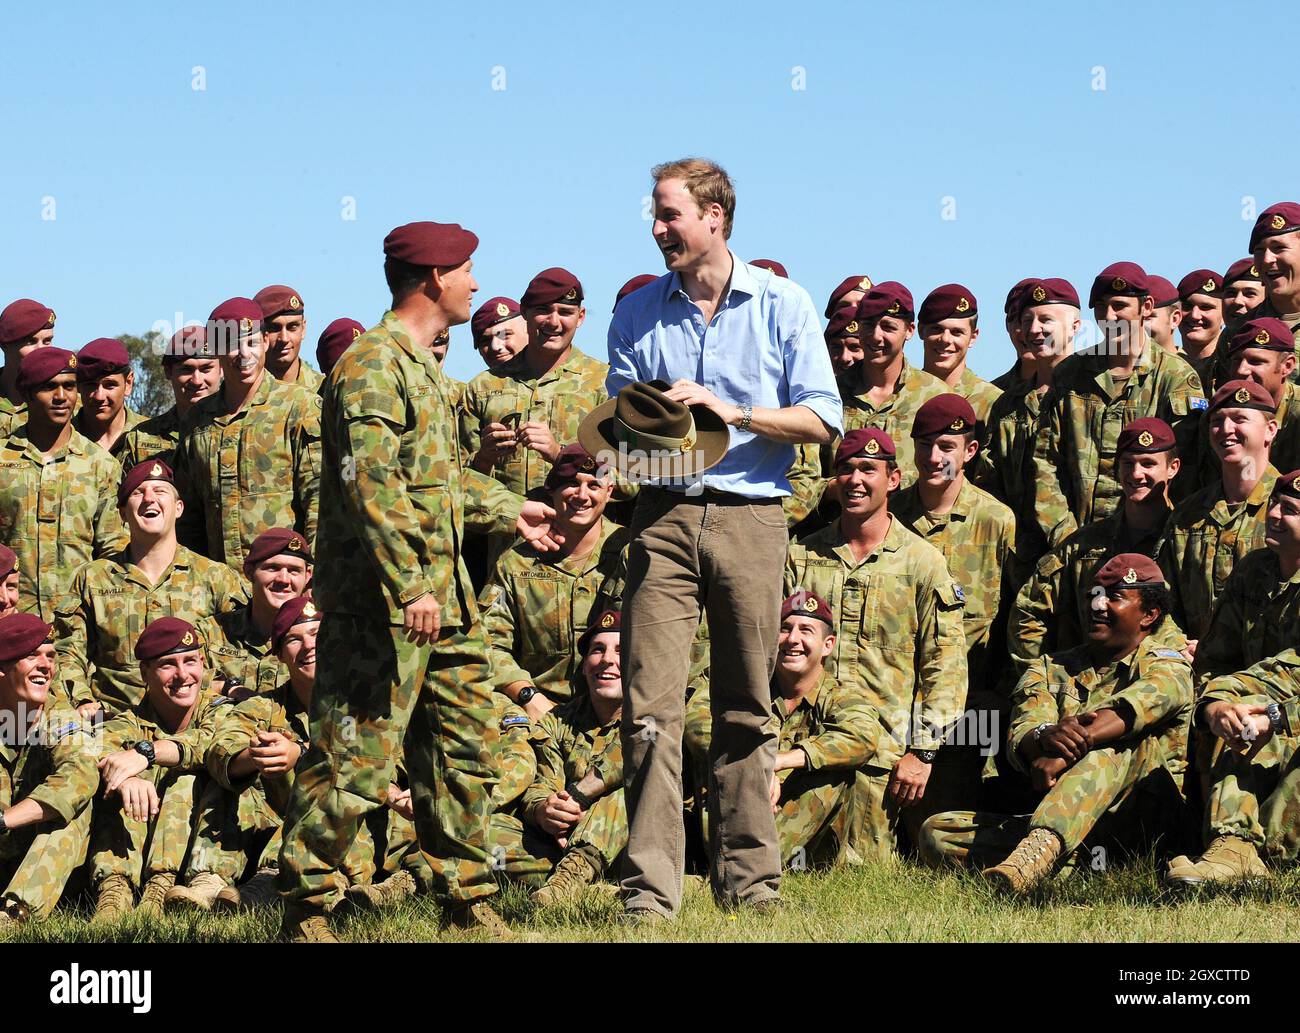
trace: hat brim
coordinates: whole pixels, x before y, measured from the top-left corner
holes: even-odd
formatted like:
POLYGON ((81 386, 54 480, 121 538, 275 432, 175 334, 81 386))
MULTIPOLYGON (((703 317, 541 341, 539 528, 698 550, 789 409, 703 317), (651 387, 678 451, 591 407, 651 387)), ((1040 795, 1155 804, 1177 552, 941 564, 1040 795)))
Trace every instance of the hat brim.
POLYGON ((688 453, 677 456, 662 456, 640 450, 630 450, 615 437, 614 413, 617 400, 615 396, 591 411, 579 427, 578 442, 600 463, 630 483, 691 480, 717 465, 727 453, 730 443, 730 431, 719 415, 704 405, 689 406, 696 428, 696 447, 688 453))

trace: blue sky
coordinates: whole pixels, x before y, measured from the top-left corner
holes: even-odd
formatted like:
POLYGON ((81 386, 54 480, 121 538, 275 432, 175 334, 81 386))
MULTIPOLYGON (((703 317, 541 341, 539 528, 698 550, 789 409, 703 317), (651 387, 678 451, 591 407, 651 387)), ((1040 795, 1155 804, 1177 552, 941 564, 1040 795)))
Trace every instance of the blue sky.
MULTIPOLYGON (((790 3, 609 5, 325 3, 233 4, 159 12, 137 5, 23 5, 6 13, 6 57, 0 64, 0 117, 11 149, 0 169, 0 302, 34 296, 58 311, 57 344, 74 348, 97 336, 142 332, 159 322, 202 320, 218 301, 280 281, 298 289, 307 303, 310 349, 328 321, 346 314, 372 326, 386 306, 380 243, 391 226, 418 219, 462 222, 482 238, 475 269, 482 293, 517 296, 538 269, 562 264, 585 283, 589 315, 576 343, 601 359, 614 291, 632 274, 663 271, 642 212, 652 163, 693 153, 716 158, 734 175, 739 197, 732 246, 742 258, 779 258, 822 308, 830 288, 849 273, 904 281, 919 301, 935 285, 956 280, 973 289, 986 316, 970 365, 985 377, 1002 372, 1013 358, 1000 323, 1007 287, 1025 275, 1067 276, 1081 292, 1106 263, 1130 259, 1174 280, 1202 265, 1221 271, 1243 254, 1252 219, 1243 219, 1243 197, 1262 207, 1298 194, 1295 77, 1258 74, 1259 24, 1221 3, 1079 5, 790 3), (355 219, 344 219, 345 198, 355 199, 355 219)), ((482 368, 465 326, 454 329, 449 371, 464 378, 482 368)))

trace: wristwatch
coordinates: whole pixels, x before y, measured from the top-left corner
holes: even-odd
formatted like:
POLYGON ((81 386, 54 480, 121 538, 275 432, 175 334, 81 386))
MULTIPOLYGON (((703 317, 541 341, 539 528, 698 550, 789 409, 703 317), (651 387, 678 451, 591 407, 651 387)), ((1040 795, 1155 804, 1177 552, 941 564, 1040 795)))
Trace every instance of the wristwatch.
POLYGON ((519 690, 516 701, 517 705, 524 707, 536 695, 537 691, 535 687, 531 685, 527 685, 519 690))
POLYGON ((741 410, 741 420, 737 428, 742 431, 748 431, 752 422, 753 408, 751 404, 744 404, 740 406, 741 410))
POLYGON ((1269 721, 1271 732, 1276 733, 1282 731, 1284 726, 1283 715, 1280 705, 1276 702, 1270 702, 1266 708, 1266 715, 1269 721))
POLYGON ((1041 742, 1041 738, 1044 731, 1052 726, 1049 722, 1042 722, 1032 730, 1033 739, 1036 744, 1041 742))
POLYGON ((156 759, 154 744, 146 739, 135 743, 133 747, 134 751, 146 759, 146 770, 154 766, 156 759))
POLYGON ((928 764, 932 764, 937 754, 937 750, 929 750, 910 747, 908 751, 924 763, 928 764))

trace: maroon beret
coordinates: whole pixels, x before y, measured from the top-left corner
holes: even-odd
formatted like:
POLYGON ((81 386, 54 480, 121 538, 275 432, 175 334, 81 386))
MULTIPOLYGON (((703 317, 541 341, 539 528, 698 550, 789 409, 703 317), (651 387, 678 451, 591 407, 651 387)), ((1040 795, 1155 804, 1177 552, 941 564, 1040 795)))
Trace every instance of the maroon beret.
POLYGON ((191 623, 173 616, 164 616, 153 621, 142 631, 134 648, 134 654, 137 661, 149 661, 171 654, 201 649, 204 645, 201 635, 191 623))
POLYGON ((895 281, 886 281, 871 288, 858 304, 857 313, 860 322, 886 315, 910 321, 914 318, 914 302, 911 294, 905 286, 895 281))
POLYGON ((1024 282, 1019 306, 1021 310, 1039 305, 1047 305, 1064 304, 1080 308, 1080 300, 1077 292, 1067 280, 1060 278, 1033 278, 1024 282))
POLYGON ((161 360, 165 366, 192 358, 216 358, 215 348, 208 345, 205 325, 192 325, 183 327, 173 335, 167 345, 161 360))
POLYGON ((503 296, 497 296, 489 299, 476 310, 471 319, 471 331, 473 340, 477 343, 487 330, 501 322, 520 315, 520 307, 514 300, 503 296))
POLYGON ((621 612, 617 610, 605 610, 591 622, 578 641, 578 651, 580 656, 585 656, 590 646, 592 640, 597 634, 609 632, 621 632, 621 612))
POLYGON ((42 644, 49 640, 52 625, 41 621, 37 615, 24 612, 16 612, 0 620, 0 663, 9 663, 34 654, 42 644))
POLYGON ((286 314, 303 314, 304 308, 300 295, 290 287, 282 285, 271 285, 257 292, 253 300, 259 304, 263 320, 286 314))
POLYGON ((1282 202, 1265 209, 1258 217, 1251 232, 1248 250, 1254 252, 1262 240, 1268 237, 1300 230, 1300 203, 1292 202, 1282 202))
MULTIPOLYGON (((1278 477, 1272 492, 1273 495, 1286 495, 1300 499, 1300 470, 1293 470, 1278 477)), ((4 627, 4 622, 0 622, 0 627, 4 627)))
POLYGON ((1263 282, 1258 270, 1251 258, 1238 259, 1232 264, 1224 275, 1222 281, 1223 285, 1239 281, 1246 281, 1263 282))
POLYGON ((774 260, 768 259, 757 259, 750 261, 750 265, 767 270, 783 278, 789 278, 787 271, 783 264, 774 260))
POLYGON ((520 300, 520 309, 526 309, 538 306, 545 306, 555 303, 580 305, 584 297, 582 285, 572 273, 560 267, 551 267, 537 274, 530 282, 520 300))
POLYGON ((228 341, 231 328, 238 327, 237 337, 246 337, 261 329, 262 315, 260 306, 252 299, 237 297, 227 300, 216 307, 209 316, 206 329, 206 338, 214 348, 222 341, 228 341))
POLYGON ((160 459, 145 459, 134 465, 121 479, 117 495, 117 505, 123 506, 134 490, 147 480, 156 480, 175 485, 173 469, 160 459))
POLYGON ((76 372, 77 364, 77 356, 70 351, 53 346, 47 346, 34 349, 26 354, 21 360, 16 385, 20 391, 29 390, 47 383, 64 372, 76 372))
POLYGON ((317 345, 317 360, 324 375, 328 376, 346 349, 366 331, 360 322, 350 318, 342 317, 331 322, 320 335, 317 345))
POLYGON ((1108 266, 1099 273, 1094 280, 1089 295, 1089 308, 1095 308, 1101 299, 1111 296, 1127 296, 1142 297, 1151 293, 1150 278, 1140 265, 1130 262, 1117 262, 1108 266))
POLYGON ((54 311, 43 304, 30 299, 19 299, 8 305, 0 314, 0 344, 12 343, 26 339, 45 328, 54 326, 56 318, 54 311))
POLYGON ((1008 291, 1004 304, 1004 315, 1010 318, 1018 318, 1019 314, 1023 307, 1025 294, 1028 286, 1036 282, 1034 278, 1023 278, 1008 291))
POLYGON ((974 317, 977 313, 977 302, 974 294, 966 287, 956 283, 943 285, 931 291, 922 303, 918 317, 919 323, 933 323, 950 318, 974 317))
POLYGON ((1276 413, 1277 406, 1271 394, 1259 383, 1247 380, 1236 379, 1224 383, 1212 396, 1207 409, 1207 415, 1225 407, 1256 409, 1272 414, 1276 413))
POLYGON ((848 459, 862 457, 871 459, 896 460, 896 449, 892 438, 882 430, 872 427, 850 430, 845 436, 836 450, 834 465, 837 467, 848 459))
POLYGON ((627 296, 645 286, 656 281, 658 277, 652 274, 640 274, 628 280, 617 292, 615 304, 614 308, 617 309, 617 305, 627 296))
POLYGON ((921 439, 948 433, 975 433, 979 420, 970 403, 961 395, 949 393, 934 397, 925 402, 916 412, 911 429, 911 438, 921 439))
POLYGON ((867 291, 873 287, 873 283, 869 276, 864 275, 858 276, 848 276, 832 291, 825 312, 825 318, 830 319, 835 311, 840 307, 840 301, 849 293, 860 290, 867 291))
POLYGON ((842 306, 832 314, 824 334, 824 339, 828 341, 841 336, 858 336, 861 328, 857 316, 857 309, 852 306, 842 306))
POLYGON ((384 239, 383 248, 386 257, 418 266, 438 267, 457 266, 468 260, 479 244, 478 236, 456 224, 444 224, 426 221, 409 223, 393 229, 384 239))
POLYGON ((1230 339, 1226 353, 1230 355, 1245 348, 1255 348, 1290 353, 1294 351, 1294 339, 1292 330, 1281 320, 1274 318, 1260 318, 1249 320, 1243 324, 1230 339))
POLYGON ((79 383, 91 383, 102 377, 123 372, 130 369, 130 356, 125 346, 119 340, 110 338, 98 338, 86 344, 77 354, 76 376, 79 383))
POLYGON ((564 445, 544 481, 544 487, 548 492, 575 482, 578 475, 582 473, 599 476, 599 469, 596 459, 580 444, 564 445))
POLYGON ((259 534, 253 541, 244 560, 243 569, 246 576, 251 576, 253 571, 259 564, 272 557, 284 554, 300 558, 310 565, 313 561, 307 541, 301 534, 291 529, 283 528, 273 528, 259 534))
POLYGON ((1096 585, 1106 588, 1117 587, 1128 587, 1165 586, 1165 577, 1159 566, 1148 556, 1138 553, 1121 553, 1108 560, 1096 573, 1093 580, 1096 585))
POLYGON ((780 619, 783 623, 786 618, 794 615, 818 619, 826 623, 833 631, 835 623, 831 609, 825 600, 813 591, 798 589, 781 603, 780 619))
POLYGON ((1223 281, 1217 273, 1208 269, 1197 269, 1187 274, 1178 283, 1178 296, 1183 302, 1187 302, 1192 296, 1198 294, 1216 296, 1223 286, 1223 281))
POLYGON ((1153 299, 1154 307, 1160 307, 1173 306, 1180 301, 1178 288, 1167 278, 1153 274, 1148 277, 1149 292, 1153 299))
POLYGON ((6 545, 0 544, 0 582, 16 570, 17 560, 16 554, 6 545))
POLYGON ((272 652, 278 654, 288 633, 294 625, 320 620, 321 614, 308 594, 288 600, 280 606, 273 621, 271 635, 272 652))
POLYGON ((1138 454, 1154 454, 1168 451, 1176 447, 1176 440, 1171 427, 1162 419, 1151 417, 1135 419, 1123 427, 1117 441, 1116 452, 1117 458, 1127 452, 1138 454))

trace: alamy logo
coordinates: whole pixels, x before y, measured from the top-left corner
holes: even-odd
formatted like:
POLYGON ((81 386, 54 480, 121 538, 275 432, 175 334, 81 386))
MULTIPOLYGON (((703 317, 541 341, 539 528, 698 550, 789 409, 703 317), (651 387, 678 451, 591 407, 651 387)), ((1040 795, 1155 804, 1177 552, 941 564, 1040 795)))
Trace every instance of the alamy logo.
POLYGON ((151 970, 82 970, 75 962, 68 970, 58 969, 51 973, 50 1000, 52 1004, 93 1005, 131 1005, 133 1013, 144 1014, 151 1010, 151 970))

